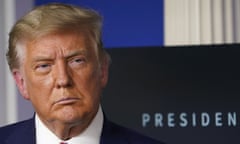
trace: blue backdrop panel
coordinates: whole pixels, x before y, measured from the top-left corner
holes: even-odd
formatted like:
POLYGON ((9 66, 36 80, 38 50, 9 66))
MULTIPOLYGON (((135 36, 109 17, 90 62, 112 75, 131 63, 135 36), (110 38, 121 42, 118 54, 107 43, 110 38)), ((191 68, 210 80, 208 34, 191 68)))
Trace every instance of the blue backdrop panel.
POLYGON ((150 0, 152 1, 144 0, 121 0, 117 1, 113 0, 103 0, 99 1, 93 0, 36 0, 34 5, 38 5, 45 4, 51 2, 56 2, 69 3, 83 6, 92 8, 98 10, 102 14, 104 18, 103 35, 103 39, 105 47, 109 48, 118 47, 145 46, 163 46, 163 39, 164 34, 163 29, 163 0, 150 0))

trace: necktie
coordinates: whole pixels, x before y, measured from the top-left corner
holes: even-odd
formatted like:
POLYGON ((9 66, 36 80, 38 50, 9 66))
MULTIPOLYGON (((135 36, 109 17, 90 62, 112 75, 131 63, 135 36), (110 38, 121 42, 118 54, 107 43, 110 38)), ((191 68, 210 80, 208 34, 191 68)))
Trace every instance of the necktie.
POLYGON ((65 142, 60 142, 60 144, 68 144, 65 142))

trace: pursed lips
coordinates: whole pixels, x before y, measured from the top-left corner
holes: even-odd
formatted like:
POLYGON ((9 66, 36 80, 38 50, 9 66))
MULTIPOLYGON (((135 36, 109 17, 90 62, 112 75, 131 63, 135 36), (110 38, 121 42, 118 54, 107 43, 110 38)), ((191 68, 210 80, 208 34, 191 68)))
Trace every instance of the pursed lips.
POLYGON ((64 97, 66 98, 62 98, 54 102, 54 104, 60 104, 65 105, 74 103, 79 100, 80 100, 80 98, 68 97, 64 97))

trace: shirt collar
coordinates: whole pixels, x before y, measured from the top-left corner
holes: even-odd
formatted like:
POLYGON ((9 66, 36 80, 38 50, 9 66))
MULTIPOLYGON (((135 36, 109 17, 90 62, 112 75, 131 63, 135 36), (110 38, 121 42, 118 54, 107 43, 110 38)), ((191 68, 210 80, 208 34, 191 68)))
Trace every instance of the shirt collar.
MULTIPOLYGON (((81 143, 94 144, 99 144, 100 142, 100 138, 102 130, 103 124, 103 113, 101 107, 102 106, 100 106, 97 113, 95 117, 88 127, 82 133, 75 137, 74 137, 67 141, 64 142, 67 142, 69 144, 77 144, 81 143)), ((35 120, 36 130, 36 136, 37 144, 44 144, 48 143, 55 144, 59 144, 61 141, 58 137, 47 128, 40 119, 38 115, 36 114, 35 120)))

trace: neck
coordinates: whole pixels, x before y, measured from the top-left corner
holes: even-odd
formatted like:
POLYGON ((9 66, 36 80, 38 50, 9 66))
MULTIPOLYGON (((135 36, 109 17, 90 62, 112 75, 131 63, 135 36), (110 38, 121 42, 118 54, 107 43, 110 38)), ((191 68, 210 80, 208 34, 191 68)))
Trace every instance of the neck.
POLYGON ((68 140, 75 136, 76 136, 80 134, 87 128, 91 121, 89 121, 87 122, 75 124, 67 124, 60 122, 49 123, 46 125, 59 139, 64 140, 68 140))
POLYGON ((82 133, 90 124, 94 118, 96 116, 97 112, 93 114, 80 120, 74 121, 76 122, 65 122, 58 120, 45 120, 40 117, 39 118, 43 124, 59 138, 59 139, 64 140, 68 140, 82 133))

